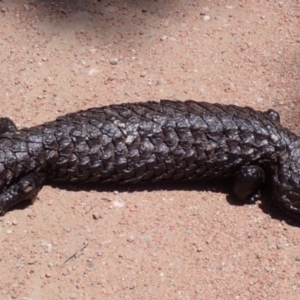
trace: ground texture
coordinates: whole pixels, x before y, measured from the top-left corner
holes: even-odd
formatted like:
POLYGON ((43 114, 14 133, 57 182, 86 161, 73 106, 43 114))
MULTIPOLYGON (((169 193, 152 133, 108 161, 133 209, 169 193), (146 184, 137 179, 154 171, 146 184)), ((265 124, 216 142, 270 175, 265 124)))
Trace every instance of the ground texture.
MULTIPOLYGON (((299 120, 300 102, 300 4, 298 0, 275 1, 242 0, 238 1, 206 0, 91 1, 1 0, 0 5, 0 85, 1 116, 11 117, 19 127, 32 126, 66 113, 91 107, 117 103, 164 99, 191 99, 230 104, 247 105, 260 110, 274 108, 280 112, 283 124, 300 134, 299 120)), ((0 220, 0 299, 88 299, 299 299, 300 287, 300 229, 287 219, 281 221, 268 205, 241 206, 228 203, 226 193, 200 190, 194 184, 180 186, 115 187, 101 191, 69 185, 58 187, 45 186, 34 205, 12 211, 0 220)))

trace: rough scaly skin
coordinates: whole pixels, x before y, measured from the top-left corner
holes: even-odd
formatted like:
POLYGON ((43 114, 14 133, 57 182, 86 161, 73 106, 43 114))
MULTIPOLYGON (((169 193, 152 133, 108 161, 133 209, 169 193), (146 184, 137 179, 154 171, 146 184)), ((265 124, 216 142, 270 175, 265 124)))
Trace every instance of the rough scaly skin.
POLYGON ((30 128, 17 129, 12 121, 6 118, 0 119, 0 211, 2 215, 15 204, 35 197, 46 181, 135 183, 145 181, 220 179, 235 176, 234 192, 243 202, 252 202, 256 200, 260 186, 264 181, 265 171, 270 172, 272 180, 270 190, 274 202, 285 212, 296 219, 300 219, 300 139, 294 134, 280 125, 279 116, 275 111, 262 112, 246 107, 242 108, 232 105, 211 104, 203 102, 163 100, 159 102, 150 102, 115 105, 81 111, 60 117, 54 121, 30 128))

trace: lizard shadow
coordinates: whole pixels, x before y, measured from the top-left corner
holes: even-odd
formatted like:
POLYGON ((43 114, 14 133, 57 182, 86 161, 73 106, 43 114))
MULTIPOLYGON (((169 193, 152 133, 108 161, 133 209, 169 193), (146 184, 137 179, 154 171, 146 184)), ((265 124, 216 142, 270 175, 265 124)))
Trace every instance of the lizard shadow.
MULTIPOLYGON (((136 184, 107 184, 87 183, 77 184, 58 182, 51 182, 46 184, 52 187, 68 191, 79 192, 83 191, 88 192, 92 191, 103 192, 110 192, 112 193, 117 190, 119 194, 126 193, 137 193, 147 191, 202 191, 207 191, 217 193, 222 193, 226 194, 226 199, 229 204, 235 206, 250 205, 242 202, 235 196, 232 189, 233 185, 232 178, 220 181, 216 180, 200 181, 196 181, 188 182, 190 181, 178 182, 162 182, 158 183, 148 182, 136 184)), ((290 218, 281 211, 271 200, 267 185, 262 191, 260 199, 259 207, 261 210, 272 218, 280 221, 284 221, 289 225, 295 227, 300 227, 300 224, 290 218)), ((25 209, 30 205, 30 201, 24 201, 12 208, 14 210, 25 209)))
MULTIPOLYGON (((156 183, 148 182, 136 184, 106 184, 88 183, 76 184, 56 182, 47 183, 50 187, 78 192, 83 191, 88 192, 92 191, 103 192, 113 192, 117 190, 120 193, 137 193, 145 191, 192 191, 208 191, 218 193, 225 193, 227 202, 231 205, 237 206, 248 205, 240 201, 233 193, 233 183, 232 179, 227 179, 225 180, 191 181, 177 182, 164 182, 156 183)), ((291 226, 300 227, 298 223, 284 214, 271 200, 268 186, 262 189, 259 206, 261 210, 272 218, 280 221, 284 221, 291 226)))

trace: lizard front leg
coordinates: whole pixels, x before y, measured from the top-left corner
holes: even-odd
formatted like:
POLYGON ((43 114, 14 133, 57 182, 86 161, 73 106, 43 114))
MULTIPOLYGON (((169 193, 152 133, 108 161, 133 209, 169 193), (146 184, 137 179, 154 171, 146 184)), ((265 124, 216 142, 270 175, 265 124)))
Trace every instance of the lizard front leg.
POLYGON ((3 216, 9 209, 17 204, 26 200, 33 200, 44 185, 46 177, 44 173, 36 172, 35 173, 31 173, 21 178, 20 180, 4 190, 0 195, 0 215, 3 216))

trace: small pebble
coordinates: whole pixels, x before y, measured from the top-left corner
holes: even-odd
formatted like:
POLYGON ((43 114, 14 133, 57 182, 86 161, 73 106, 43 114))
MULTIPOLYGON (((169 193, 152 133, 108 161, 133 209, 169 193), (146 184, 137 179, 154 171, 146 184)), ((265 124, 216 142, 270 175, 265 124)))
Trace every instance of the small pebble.
POLYGON ((113 206, 119 208, 124 207, 125 204, 122 202, 116 200, 114 201, 113 202, 113 206))
POLYGON ((99 212, 95 212, 94 214, 93 212, 93 219, 96 220, 100 219, 101 217, 100 213, 99 212))
POLYGON ((9 234, 11 234, 13 231, 11 229, 7 229, 6 233, 9 234))
POLYGON ((263 98, 259 97, 257 99, 258 104, 259 103, 263 102, 263 98))
POLYGON ((127 242, 131 242, 130 243, 134 241, 135 239, 135 237, 134 236, 130 236, 127 238, 127 242))
POLYGON ((46 248, 48 253, 52 252, 53 248, 53 245, 49 243, 46 245, 46 248))
POLYGON ((83 66, 87 66, 87 62, 84 60, 82 60, 80 61, 83 66))
POLYGON ((206 15, 204 17, 203 15, 203 20, 206 21, 210 20, 210 16, 206 15))
POLYGON ((109 13, 115 13, 118 9, 118 7, 114 6, 110 6, 106 8, 105 11, 109 13))
POLYGON ((98 74, 100 71, 97 69, 90 69, 88 73, 89 76, 92 76, 98 74))
POLYGON ((300 255, 298 255, 295 257, 295 261, 300 261, 300 255))
POLYGON ((118 58, 113 58, 115 59, 110 60, 110 64, 113 65, 117 65, 118 63, 118 58))
POLYGON ((91 261, 87 261, 86 266, 86 267, 90 269, 94 268, 94 263, 91 261))

